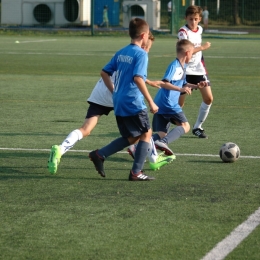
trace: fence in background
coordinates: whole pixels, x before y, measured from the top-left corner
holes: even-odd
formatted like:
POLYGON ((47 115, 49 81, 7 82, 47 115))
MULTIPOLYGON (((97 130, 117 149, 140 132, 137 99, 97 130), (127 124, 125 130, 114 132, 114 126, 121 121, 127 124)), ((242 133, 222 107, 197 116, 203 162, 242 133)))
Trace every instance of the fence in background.
POLYGON ((93 1, 94 5, 93 11, 95 30, 108 27, 110 30, 122 28, 127 28, 128 21, 133 17, 142 17, 148 21, 152 29, 156 30, 171 31, 174 33, 185 23, 184 17, 186 8, 192 3, 203 7, 206 6, 209 12, 209 28, 227 28, 231 27, 235 30, 236 28, 249 27, 254 28, 257 33, 260 29, 260 0, 172 0, 173 6, 172 23, 167 8, 169 0, 91 0, 0 0, 1 8, 1 27, 13 26, 50 27, 78 27, 87 28, 91 26, 91 2, 93 1), (103 24, 105 6, 107 6, 108 26, 103 24))

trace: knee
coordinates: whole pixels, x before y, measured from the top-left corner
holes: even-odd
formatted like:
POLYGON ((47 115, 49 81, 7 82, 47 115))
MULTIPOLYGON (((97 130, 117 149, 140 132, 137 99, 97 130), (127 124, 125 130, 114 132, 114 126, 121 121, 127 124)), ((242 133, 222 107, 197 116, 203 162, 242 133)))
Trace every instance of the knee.
POLYGON ((91 131, 89 129, 85 128, 80 128, 80 130, 82 133, 83 137, 86 137, 90 135, 91 131))
POLYGON ((203 100, 205 104, 210 105, 211 105, 213 101, 213 97, 210 97, 206 98, 203 100))
POLYGON ((185 132, 185 134, 189 132, 190 128, 190 124, 187 122, 186 122, 182 124, 182 126, 185 132))
POLYGON ((211 95, 209 96, 207 96, 203 98, 203 102, 208 105, 211 105, 213 101, 213 96, 211 95))

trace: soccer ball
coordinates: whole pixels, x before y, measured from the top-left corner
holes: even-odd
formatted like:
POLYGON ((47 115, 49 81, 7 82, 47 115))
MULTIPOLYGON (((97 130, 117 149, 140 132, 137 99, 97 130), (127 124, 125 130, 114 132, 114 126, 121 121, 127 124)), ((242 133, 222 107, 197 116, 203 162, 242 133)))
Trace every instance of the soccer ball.
POLYGON ((220 157, 221 158, 223 162, 234 162, 239 158, 240 154, 240 150, 238 146, 235 143, 229 142, 226 143, 221 146, 219 153, 220 157))

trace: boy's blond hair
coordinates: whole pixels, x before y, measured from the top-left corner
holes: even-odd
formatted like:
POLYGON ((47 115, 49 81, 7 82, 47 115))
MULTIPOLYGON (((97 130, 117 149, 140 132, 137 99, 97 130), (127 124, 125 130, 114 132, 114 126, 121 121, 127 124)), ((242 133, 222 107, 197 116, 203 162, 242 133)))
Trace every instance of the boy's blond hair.
POLYGON ((192 5, 188 7, 185 12, 185 17, 187 17, 189 15, 199 14, 200 17, 202 17, 202 14, 203 10, 200 6, 192 5))
POLYGON ((186 39, 181 39, 183 40, 178 41, 176 45, 176 50, 177 54, 186 52, 186 51, 192 47, 194 47, 194 44, 190 41, 186 39))

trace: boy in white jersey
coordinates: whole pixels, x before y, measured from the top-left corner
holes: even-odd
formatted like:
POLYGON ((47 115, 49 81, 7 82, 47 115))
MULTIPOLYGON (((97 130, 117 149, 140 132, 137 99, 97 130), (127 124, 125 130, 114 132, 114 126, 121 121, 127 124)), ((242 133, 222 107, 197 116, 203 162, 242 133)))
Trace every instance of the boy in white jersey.
MULTIPOLYGON (((208 115, 211 105, 213 101, 213 95, 211 90, 210 83, 205 66, 204 59, 201 51, 207 50, 211 45, 210 41, 205 43, 206 44, 202 44, 202 36, 203 28, 199 24, 202 18, 202 8, 198 6, 189 6, 186 10, 185 17, 187 24, 179 29, 178 36, 179 40, 183 39, 187 39, 191 41, 194 45, 194 50, 192 58, 190 61, 186 70, 186 79, 188 83, 196 84, 202 81, 207 81, 209 86, 199 89, 201 93, 202 97, 202 102, 199 111, 198 117, 196 122, 193 127, 192 133, 196 136, 200 138, 208 138, 203 129, 202 126, 208 115)), ((187 95, 181 95, 179 101, 179 102, 182 107, 184 105, 185 97, 187 95)))
MULTIPOLYGON (((113 105, 112 94, 105 84, 101 77, 93 90, 90 96, 87 100, 90 105, 87 112, 86 118, 82 126, 78 129, 73 130, 60 145, 53 145, 51 149, 50 156, 48 162, 48 167, 49 171, 53 174, 57 172, 58 166, 62 155, 66 153, 70 149, 79 141, 85 137, 87 137, 95 127, 98 122, 99 118, 103 115, 108 115, 113 109, 113 105)), ((150 166, 152 169, 159 168, 158 165, 161 166, 167 164, 167 157, 164 157, 164 161, 163 159, 158 157, 158 154, 153 155, 154 160, 152 162, 150 159, 150 166)), ((154 40, 154 37, 151 32, 149 35, 149 39, 146 45, 141 47, 148 53, 150 49, 154 40)), ((151 81, 146 78, 146 83, 153 87, 157 87, 164 82, 161 81, 151 81)), ((114 73, 111 78, 111 81, 114 82, 114 73)))

